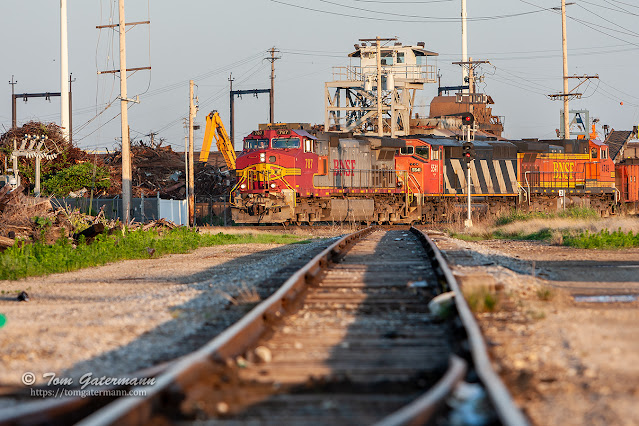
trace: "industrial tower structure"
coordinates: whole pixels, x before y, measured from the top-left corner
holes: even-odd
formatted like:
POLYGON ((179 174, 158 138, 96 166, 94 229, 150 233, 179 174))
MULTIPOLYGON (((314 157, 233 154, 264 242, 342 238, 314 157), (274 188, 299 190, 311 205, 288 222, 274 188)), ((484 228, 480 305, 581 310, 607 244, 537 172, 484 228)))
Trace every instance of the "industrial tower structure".
POLYGON ((415 46, 404 46, 393 38, 378 38, 372 39, 360 39, 361 44, 355 44, 355 50, 349 57, 361 60, 359 66, 333 67, 333 81, 325 83, 325 131, 332 131, 375 134, 379 136, 405 136, 410 134, 410 120, 412 113, 416 90, 423 90, 424 83, 436 83, 436 67, 427 63, 428 57, 439 55, 425 49, 423 41, 415 46))

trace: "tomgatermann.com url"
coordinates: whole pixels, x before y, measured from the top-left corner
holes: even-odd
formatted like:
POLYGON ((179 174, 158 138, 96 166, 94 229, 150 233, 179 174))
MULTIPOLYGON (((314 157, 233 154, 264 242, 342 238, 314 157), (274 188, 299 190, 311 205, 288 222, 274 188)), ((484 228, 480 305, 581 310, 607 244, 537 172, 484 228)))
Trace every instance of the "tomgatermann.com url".
POLYGON ((71 397, 79 397, 83 398, 88 397, 102 396, 111 397, 140 396, 146 396, 146 390, 135 389, 131 390, 121 389, 72 389, 59 388, 55 389, 30 389, 31 396, 34 397, 48 398, 71 397))

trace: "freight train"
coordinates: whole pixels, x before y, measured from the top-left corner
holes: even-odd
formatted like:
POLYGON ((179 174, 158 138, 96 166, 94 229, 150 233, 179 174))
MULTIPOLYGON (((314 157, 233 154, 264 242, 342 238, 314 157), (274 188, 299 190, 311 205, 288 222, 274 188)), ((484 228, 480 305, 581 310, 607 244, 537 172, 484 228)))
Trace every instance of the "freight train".
POLYGON ((630 200, 637 201, 639 195, 636 182, 639 166, 626 166, 616 171, 608 152, 608 146, 599 141, 586 139, 541 141, 537 140, 508 141, 495 138, 476 139, 473 143, 474 158, 471 162, 464 158, 463 141, 453 137, 440 137, 429 135, 413 135, 397 138, 317 131, 303 125, 262 125, 244 139, 244 149, 237 159, 236 170, 238 181, 231 194, 231 205, 234 222, 243 223, 309 223, 316 222, 423 223, 449 221, 466 213, 467 172, 470 167, 472 210, 496 213, 516 208, 547 211, 575 205, 593 208, 606 215, 630 200), (627 183, 620 190, 619 175, 627 183))

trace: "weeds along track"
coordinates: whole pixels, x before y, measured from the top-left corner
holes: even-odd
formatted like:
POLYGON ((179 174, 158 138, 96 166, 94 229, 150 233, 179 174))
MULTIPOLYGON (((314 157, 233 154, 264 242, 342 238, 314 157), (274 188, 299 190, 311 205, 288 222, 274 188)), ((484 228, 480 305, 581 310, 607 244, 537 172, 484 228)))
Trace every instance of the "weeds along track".
MULTIPOLYGON (((442 272, 441 257, 418 230, 375 230, 368 228, 340 239, 291 276, 283 286, 239 321, 202 348, 175 362, 156 378, 156 385, 144 388, 147 397, 132 396, 116 399, 84 418, 80 423, 90 425, 123 424, 166 424, 197 419, 220 425, 259 424, 272 425, 295 424, 331 425, 348 424, 405 424, 409 421, 425 422, 434 415, 455 386, 466 374, 466 362, 456 356, 465 345, 459 340, 467 338, 454 314, 445 321, 428 311, 428 302, 442 290, 440 283, 448 278, 442 272)), ((51 422, 60 421, 59 413, 45 413, 51 422)))

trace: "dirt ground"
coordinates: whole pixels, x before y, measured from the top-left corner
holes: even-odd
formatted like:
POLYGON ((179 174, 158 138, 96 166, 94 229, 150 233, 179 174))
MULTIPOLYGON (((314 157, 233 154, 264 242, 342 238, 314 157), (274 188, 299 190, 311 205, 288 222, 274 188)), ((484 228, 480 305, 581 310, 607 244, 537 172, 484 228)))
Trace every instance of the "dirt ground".
POLYGON ((510 390, 516 402, 534 425, 639 425, 639 253, 639 249, 615 250, 585 250, 534 242, 491 240, 471 243, 442 236, 436 238, 438 245, 444 250, 466 292, 474 285, 487 286, 498 290, 499 298, 496 310, 477 314, 496 369, 510 390))
MULTIPOLYGON (((316 238, 301 244, 235 244, 200 248, 189 254, 177 254, 151 259, 125 261, 68 273, 10 281, 0 281, 0 310, 7 322, 0 329, 0 388, 23 387, 23 373, 33 373, 36 384, 46 383, 45 374, 55 373, 56 377, 77 379, 88 372, 96 376, 123 376, 195 350, 241 317, 249 303, 234 310, 230 299, 263 298, 279 287, 286 278, 330 243, 329 236, 339 235, 340 231, 297 232, 302 238, 316 238), (31 298, 26 302, 17 301, 16 295, 25 290, 31 298)), ((13 402, 0 399, 0 408, 13 402)), ((209 229, 205 232, 233 231, 220 229, 209 229)))

